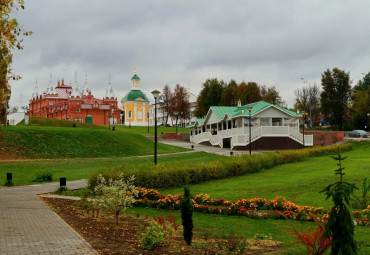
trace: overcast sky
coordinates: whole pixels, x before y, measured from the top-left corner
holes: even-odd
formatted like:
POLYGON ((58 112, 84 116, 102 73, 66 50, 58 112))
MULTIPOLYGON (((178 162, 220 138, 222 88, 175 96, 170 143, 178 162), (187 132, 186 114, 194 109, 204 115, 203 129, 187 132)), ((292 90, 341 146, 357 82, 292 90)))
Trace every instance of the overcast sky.
POLYGON ((83 86, 86 72, 89 86, 96 97, 103 97, 108 84, 109 72, 112 77, 112 84, 119 102, 131 88, 130 80, 133 75, 135 67, 141 80, 141 88, 151 100, 150 92, 155 89, 161 90, 166 83, 172 87, 178 84, 184 86, 197 96, 203 82, 208 78, 218 78, 228 82, 232 79, 238 81, 254 81, 269 87, 275 86, 289 106, 293 106, 295 98, 294 90, 305 85, 300 78, 306 79, 309 84, 320 84, 321 74, 324 70, 336 67, 350 72, 354 84, 364 76, 360 73, 369 73, 370 49, 370 1, 315 0, 299 1, 300 0, 240 1, 235 0, 183 1, 139 0, 133 1, 111 0, 100 1, 84 0, 25 0, 25 9, 15 14, 23 28, 33 31, 33 35, 24 39, 24 50, 16 52, 13 61, 13 71, 24 78, 19 81, 11 82, 12 88, 11 105, 19 104, 21 94, 25 105, 31 97, 37 79, 40 93, 46 88, 51 72, 55 85, 58 79, 64 78, 65 82, 74 84, 76 70, 79 86, 83 86))

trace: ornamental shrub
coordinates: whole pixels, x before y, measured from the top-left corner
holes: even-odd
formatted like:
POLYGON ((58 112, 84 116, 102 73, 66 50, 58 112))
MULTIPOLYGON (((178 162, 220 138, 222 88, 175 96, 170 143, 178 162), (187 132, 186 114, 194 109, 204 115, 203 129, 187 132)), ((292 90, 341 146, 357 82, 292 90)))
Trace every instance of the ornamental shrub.
POLYGON ((132 168, 134 169, 126 169, 123 167, 110 168, 102 169, 90 175, 89 182, 89 188, 93 191, 97 183, 97 177, 100 173, 106 179, 117 179, 121 172, 125 178, 135 175, 135 185, 148 188, 161 188, 178 187, 190 184, 202 183, 207 181, 228 178, 226 177, 241 176, 250 173, 258 172, 265 169, 268 169, 279 164, 289 163, 305 159, 311 156, 315 156, 323 154, 333 153, 339 148, 342 150, 348 150, 353 147, 350 143, 340 145, 320 147, 302 149, 258 154, 252 155, 246 155, 227 157, 207 163, 199 162, 187 164, 160 163, 157 165, 148 165, 146 169, 132 168))
POLYGON ((143 249, 148 250, 152 250, 156 247, 163 244, 170 235, 171 231, 174 231, 172 230, 170 225, 166 225, 166 229, 162 227, 159 223, 155 222, 151 222, 148 227, 146 227, 144 232, 142 234, 140 240, 140 242, 143 247, 143 249))
POLYGON ((35 178, 31 181, 36 182, 48 182, 52 181, 52 176, 53 178, 54 173, 50 171, 42 171, 40 172, 36 172, 35 174, 35 178))

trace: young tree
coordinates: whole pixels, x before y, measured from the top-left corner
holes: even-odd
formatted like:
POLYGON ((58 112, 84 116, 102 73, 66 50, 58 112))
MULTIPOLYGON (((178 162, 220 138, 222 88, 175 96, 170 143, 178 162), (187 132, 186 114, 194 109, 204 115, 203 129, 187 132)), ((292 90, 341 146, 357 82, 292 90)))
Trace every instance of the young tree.
POLYGON ((321 81, 323 90, 321 94, 321 110, 325 117, 330 119, 331 123, 338 126, 339 129, 342 130, 345 118, 347 114, 348 110, 348 106, 351 95, 350 74, 344 71, 337 68, 334 68, 331 72, 328 68, 322 75, 321 81))
POLYGON ((196 117, 204 117, 207 113, 211 106, 216 106, 220 105, 221 101, 221 96, 226 86, 224 82, 222 80, 218 82, 217 78, 213 78, 215 79, 207 79, 202 85, 202 89, 197 99, 197 106, 194 113, 196 117))
POLYGON ((97 195, 99 200, 102 207, 103 208, 115 214, 116 225, 118 225, 119 219, 119 215, 125 211, 129 207, 131 207, 134 202, 134 198, 137 197, 138 193, 135 189, 134 182, 134 176, 129 177, 127 181, 125 181, 122 172, 115 181, 111 177, 108 181, 100 174, 97 178, 97 185, 94 190, 97 195))
POLYGON ((5 124, 6 120, 6 114, 8 107, 8 103, 10 98, 11 90, 9 83, 9 79, 16 80, 21 78, 12 74, 11 69, 11 65, 13 58, 12 50, 17 49, 21 50, 23 48, 22 44, 22 40, 18 37, 22 35, 27 36, 32 34, 28 31, 23 31, 20 27, 16 19, 11 17, 13 16, 10 14, 13 14, 20 9, 24 9, 24 0, 7 0, 5 1, 0 1, 0 123, 5 124))
POLYGON ((354 238, 354 224, 349 210, 348 209, 347 205, 349 205, 350 198, 353 194, 353 190, 356 189, 355 185, 343 181, 344 167, 342 167, 342 161, 348 157, 342 157, 338 149, 338 156, 332 156, 333 159, 338 161, 339 168, 335 170, 335 174, 339 175, 340 179, 339 181, 329 185, 322 191, 327 195, 326 199, 331 197, 335 205, 330 210, 328 219, 325 228, 326 226, 324 237, 332 238, 331 253, 335 255, 340 254, 352 255, 356 254, 357 248, 354 238))
POLYGON ((167 125, 169 116, 172 114, 171 111, 171 102, 173 95, 173 94, 170 87, 167 85, 165 85, 162 92, 162 98, 163 102, 161 102, 161 106, 163 111, 163 114, 166 116, 165 121, 165 126, 167 125))
POLYGON ((193 213, 193 205, 191 201, 189 187, 185 187, 184 190, 184 197, 181 201, 180 205, 181 209, 181 214, 183 229, 183 233, 184 239, 188 245, 191 245, 192 241, 193 231, 192 233, 193 227, 192 215, 193 213))

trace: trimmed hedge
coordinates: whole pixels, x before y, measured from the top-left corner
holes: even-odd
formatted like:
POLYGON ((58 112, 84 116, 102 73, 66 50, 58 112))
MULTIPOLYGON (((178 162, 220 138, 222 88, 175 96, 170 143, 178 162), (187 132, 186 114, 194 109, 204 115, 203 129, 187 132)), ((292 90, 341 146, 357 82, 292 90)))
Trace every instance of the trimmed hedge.
POLYGON ((180 165, 169 163, 161 163, 157 165, 151 165, 149 169, 145 170, 139 169, 126 169, 122 167, 102 169, 92 174, 89 179, 89 188, 93 190, 96 184, 97 175, 101 174, 106 178, 116 179, 121 171, 124 173, 125 178, 132 175, 135 175, 135 186, 150 188, 160 188, 179 187, 188 184, 195 184, 218 179, 223 179, 228 177, 239 176, 260 171, 264 169, 268 169, 279 164, 289 163, 306 159, 309 157, 333 153, 339 149, 342 151, 352 149, 352 144, 346 143, 339 145, 329 146, 277 152, 264 153, 260 154, 225 157, 224 159, 206 163, 191 163, 184 165, 180 165))

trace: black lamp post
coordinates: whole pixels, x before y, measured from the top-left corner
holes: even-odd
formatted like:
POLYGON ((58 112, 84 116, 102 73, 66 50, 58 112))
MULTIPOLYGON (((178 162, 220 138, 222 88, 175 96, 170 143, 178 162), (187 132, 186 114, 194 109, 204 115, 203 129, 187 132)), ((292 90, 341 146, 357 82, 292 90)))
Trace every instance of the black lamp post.
POLYGON ((148 126, 147 131, 149 134, 149 112, 147 112, 147 116, 148 126))
POLYGON ((303 118, 303 148, 305 148, 305 117, 306 113, 304 111, 302 112, 303 118))
POLYGON ((178 113, 179 112, 175 111, 173 112, 176 117, 176 125, 175 123, 176 127, 176 135, 178 132, 177 122, 178 120, 178 113))
POLYGON ((249 152, 250 156, 252 152, 252 147, 251 143, 252 145, 251 136, 251 124, 252 126, 251 118, 251 114, 252 106, 248 106, 249 116, 249 152))
POLYGON ((155 121, 154 120, 155 130, 155 135, 154 152, 154 163, 157 164, 157 109, 156 107, 157 99, 160 93, 158 90, 155 90, 151 92, 155 100, 155 113, 154 117, 155 121))

